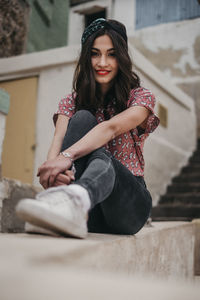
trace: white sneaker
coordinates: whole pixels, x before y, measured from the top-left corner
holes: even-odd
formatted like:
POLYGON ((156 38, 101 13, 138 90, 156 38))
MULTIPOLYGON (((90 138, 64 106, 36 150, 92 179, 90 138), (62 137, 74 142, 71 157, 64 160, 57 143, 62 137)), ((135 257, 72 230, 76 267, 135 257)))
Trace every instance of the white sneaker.
POLYGON ((25 226, 24 228, 26 233, 41 234, 55 236, 59 236, 59 234, 48 229, 43 228, 32 224, 27 222, 25 222, 25 226))
POLYGON ((77 194, 72 190, 66 186, 59 186, 61 187, 50 188, 43 192, 39 193, 36 199, 24 199, 19 202, 16 208, 16 212, 19 217, 23 220, 32 224, 57 233, 81 238, 85 238, 87 234, 87 212, 83 208, 81 199, 81 195, 77 194))

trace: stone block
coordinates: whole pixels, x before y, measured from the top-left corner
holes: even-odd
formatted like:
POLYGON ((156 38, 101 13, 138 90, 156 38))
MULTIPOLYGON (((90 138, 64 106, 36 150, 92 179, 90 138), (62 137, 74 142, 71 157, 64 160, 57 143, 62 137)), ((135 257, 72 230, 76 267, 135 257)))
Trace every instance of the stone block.
POLYGON ((19 219, 16 215, 15 212, 15 208, 19 200, 25 198, 34 198, 39 189, 40 188, 32 186, 29 184, 21 183, 20 181, 8 179, 3 179, 0 183, 0 231, 5 233, 6 232, 11 232, 15 233, 20 232, 24 232, 24 222, 19 219))

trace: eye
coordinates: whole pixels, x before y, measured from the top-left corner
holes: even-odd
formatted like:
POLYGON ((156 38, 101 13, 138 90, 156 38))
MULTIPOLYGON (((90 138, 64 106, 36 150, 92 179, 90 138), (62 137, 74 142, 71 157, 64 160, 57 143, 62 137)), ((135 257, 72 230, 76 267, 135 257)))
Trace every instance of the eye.
POLYGON ((112 53, 107 54, 112 57, 116 57, 116 56, 115 52, 110 52, 112 53))
POLYGON ((98 52, 92 51, 91 52, 91 56, 93 57, 98 56, 98 52))

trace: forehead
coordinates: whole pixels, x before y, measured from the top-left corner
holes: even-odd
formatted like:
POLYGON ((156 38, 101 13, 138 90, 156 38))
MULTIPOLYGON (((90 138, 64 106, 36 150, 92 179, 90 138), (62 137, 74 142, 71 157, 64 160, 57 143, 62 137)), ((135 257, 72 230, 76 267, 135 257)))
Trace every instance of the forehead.
POLYGON ((114 47, 111 39, 108 35, 105 34, 105 35, 100 36, 95 39, 92 47, 99 49, 110 49, 114 47))

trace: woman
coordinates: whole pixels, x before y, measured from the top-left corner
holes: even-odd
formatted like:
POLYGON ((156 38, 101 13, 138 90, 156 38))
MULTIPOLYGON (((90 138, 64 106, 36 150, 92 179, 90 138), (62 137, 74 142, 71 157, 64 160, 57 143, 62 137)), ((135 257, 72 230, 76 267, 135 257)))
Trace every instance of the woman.
POLYGON ((140 86, 140 79, 132 70, 132 64, 128 52, 128 48, 126 30, 123 24, 114 20, 96 19, 85 30, 82 37, 82 49, 74 77, 73 86, 73 93, 62 99, 59 104, 59 108, 53 119, 56 126, 53 141, 49 151, 47 161, 42 164, 38 171, 41 184, 46 190, 37 195, 36 200, 30 199, 21 200, 17 207, 17 215, 33 225, 27 225, 27 231, 54 234, 68 235, 82 238, 86 237, 88 231, 101 233, 134 234, 143 227, 149 216, 152 203, 151 195, 146 187, 144 179, 144 161, 142 153, 145 138, 159 125, 159 120, 154 113, 155 98, 150 91, 140 86))

